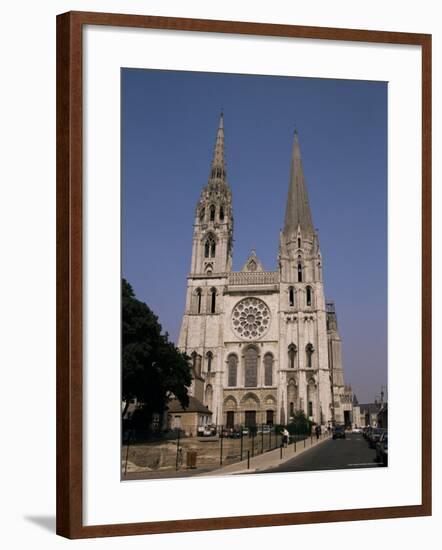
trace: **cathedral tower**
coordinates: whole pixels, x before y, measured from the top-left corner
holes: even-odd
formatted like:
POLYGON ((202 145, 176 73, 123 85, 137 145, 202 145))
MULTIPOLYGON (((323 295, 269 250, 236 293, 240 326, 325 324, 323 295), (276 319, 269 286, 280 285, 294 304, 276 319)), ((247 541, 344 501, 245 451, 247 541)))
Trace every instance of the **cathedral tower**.
POLYGON ((304 176, 298 135, 295 131, 293 143, 290 173, 290 180, 286 208, 284 228, 280 236, 280 260, 281 280, 288 283, 314 282, 322 279, 321 266, 321 256, 316 232, 313 226, 312 218, 304 176))
POLYGON ((196 275, 218 273, 225 273, 231 269, 232 261, 232 246, 233 224, 232 201, 231 191, 227 179, 224 149, 224 121, 223 114, 221 114, 217 132, 214 151, 207 185, 203 189, 196 208, 194 227, 193 244, 191 266, 191 273, 196 275))
MULTIPOLYGON (((305 180, 298 137, 296 131, 293 140, 289 187, 287 199, 284 228, 280 235, 279 261, 280 279, 280 305, 281 319, 280 350, 282 377, 287 386, 286 407, 288 421, 296 410, 303 410, 313 421, 322 423, 330 419, 331 391, 329 373, 325 303, 322 279, 322 262, 317 233, 314 229, 305 180)), ((284 391, 280 399, 284 401, 284 391)))
POLYGON ((223 332, 222 328, 223 318, 223 290, 227 283, 232 266, 233 223, 232 194, 227 179, 224 140, 224 118, 221 112, 217 131, 213 155, 207 184, 203 188, 196 206, 193 231, 191 266, 187 285, 186 308, 181 327, 178 346, 192 357, 193 382, 190 392, 213 412, 213 421, 217 422, 222 406, 218 404, 222 397, 222 362, 223 332))

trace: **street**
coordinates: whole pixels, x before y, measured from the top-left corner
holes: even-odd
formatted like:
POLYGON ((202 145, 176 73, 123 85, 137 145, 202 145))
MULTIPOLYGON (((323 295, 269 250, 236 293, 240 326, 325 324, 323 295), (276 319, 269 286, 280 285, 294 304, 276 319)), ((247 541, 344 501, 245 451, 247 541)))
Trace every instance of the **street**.
POLYGON ((367 441, 363 438, 362 434, 347 434, 346 439, 329 439, 318 446, 308 450, 299 456, 289 460, 278 466, 264 470, 258 473, 288 472, 297 471, 308 471, 361 468, 370 467, 381 467, 382 465, 375 462, 375 457, 376 453, 374 449, 369 448, 367 441))

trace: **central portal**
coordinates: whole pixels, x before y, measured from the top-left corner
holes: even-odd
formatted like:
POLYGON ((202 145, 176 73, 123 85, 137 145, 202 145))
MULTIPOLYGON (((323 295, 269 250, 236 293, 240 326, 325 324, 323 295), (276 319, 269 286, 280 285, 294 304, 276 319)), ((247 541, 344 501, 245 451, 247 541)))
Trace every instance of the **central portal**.
POLYGON ((256 411, 254 410, 252 411, 245 411, 245 423, 246 427, 255 427, 256 425, 256 411))

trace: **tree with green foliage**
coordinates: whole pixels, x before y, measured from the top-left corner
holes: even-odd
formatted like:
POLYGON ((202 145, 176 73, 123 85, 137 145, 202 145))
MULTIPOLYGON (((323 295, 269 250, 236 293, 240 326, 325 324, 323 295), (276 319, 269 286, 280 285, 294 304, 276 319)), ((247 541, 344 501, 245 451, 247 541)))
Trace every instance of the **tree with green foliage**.
POLYGON ((312 423, 306 416, 303 410, 298 410, 294 412, 293 418, 291 416, 290 422, 287 427, 288 430, 291 435, 296 434, 311 434, 311 429, 312 423))
POLYGON ((188 389, 192 379, 188 356, 178 350, 174 344, 169 341, 167 332, 163 334, 158 318, 146 304, 138 300, 130 284, 123 278, 122 285, 122 399, 128 404, 131 399, 135 398, 143 404, 144 419, 150 419, 153 413, 162 413, 165 409, 169 398, 174 395, 185 408, 189 404, 188 389))

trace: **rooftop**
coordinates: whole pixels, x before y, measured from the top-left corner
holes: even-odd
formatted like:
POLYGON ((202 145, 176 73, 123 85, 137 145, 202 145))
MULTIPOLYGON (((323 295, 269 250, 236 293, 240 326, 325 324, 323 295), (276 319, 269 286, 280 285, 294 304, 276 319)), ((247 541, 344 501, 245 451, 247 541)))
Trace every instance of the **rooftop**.
POLYGON ((168 405, 168 410, 170 413, 185 412, 197 412, 209 414, 212 414, 212 411, 209 410, 207 406, 203 405, 197 398, 193 396, 189 396, 189 403, 187 407, 183 408, 179 400, 175 398, 170 401, 168 405))

